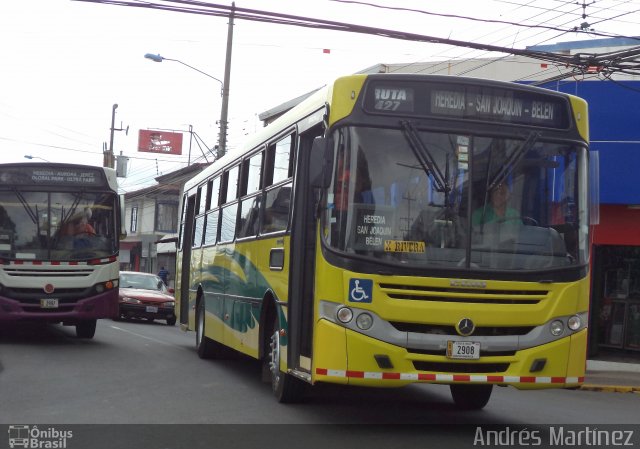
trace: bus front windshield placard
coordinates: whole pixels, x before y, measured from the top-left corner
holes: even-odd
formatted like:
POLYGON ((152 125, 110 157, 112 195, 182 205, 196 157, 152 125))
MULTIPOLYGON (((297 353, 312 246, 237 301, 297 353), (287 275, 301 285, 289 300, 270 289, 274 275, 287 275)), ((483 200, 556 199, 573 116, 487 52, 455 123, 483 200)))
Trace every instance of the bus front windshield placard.
POLYGON ((392 237, 393 231, 391 223, 394 223, 394 215, 395 211, 391 208, 378 205, 368 204, 354 204, 354 218, 355 232, 352 234, 355 238, 353 242, 353 248, 362 251, 382 251, 386 241, 392 237))

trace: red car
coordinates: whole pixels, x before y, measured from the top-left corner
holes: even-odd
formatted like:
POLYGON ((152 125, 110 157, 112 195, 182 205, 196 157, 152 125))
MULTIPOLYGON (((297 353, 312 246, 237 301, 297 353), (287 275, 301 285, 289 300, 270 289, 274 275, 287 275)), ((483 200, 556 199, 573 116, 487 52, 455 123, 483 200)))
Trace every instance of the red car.
POLYGON ((176 322, 175 307, 175 300, 173 296, 174 290, 167 287, 159 276, 148 273, 120 271, 119 294, 119 317, 130 318, 144 318, 150 321, 157 319, 166 321, 169 326, 173 326, 176 322))

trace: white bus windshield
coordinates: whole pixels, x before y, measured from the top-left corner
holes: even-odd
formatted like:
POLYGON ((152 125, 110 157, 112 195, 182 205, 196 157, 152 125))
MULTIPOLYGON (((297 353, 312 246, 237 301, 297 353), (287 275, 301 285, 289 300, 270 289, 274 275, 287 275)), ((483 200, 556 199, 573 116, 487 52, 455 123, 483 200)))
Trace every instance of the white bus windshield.
POLYGON ((323 225, 325 242, 335 250, 388 263, 428 268, 522 270, 536 270, 583 265, 588 261, 586 183, 587 149, 573 144, 547 142, 536 131, 509 138, 481 135, 448 133, 419 130, 405 123, 398 129, 343 127, 334 132, 335 164, 332 184, 327 191, 323 225))
POLYGON ((117 250, 116 244, 115 213, 116 198, 114 193, 78 192, 55 192, 11 189, 0 191, 0 258, 11 260, 30 260, 75 261, 106 257, 116 254, 117 250))

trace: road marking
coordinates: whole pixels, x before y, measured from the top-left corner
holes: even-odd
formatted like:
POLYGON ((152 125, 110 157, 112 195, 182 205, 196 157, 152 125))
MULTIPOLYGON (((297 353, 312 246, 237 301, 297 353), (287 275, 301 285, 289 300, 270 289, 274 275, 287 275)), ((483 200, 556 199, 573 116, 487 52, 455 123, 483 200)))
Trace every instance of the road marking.
POLYGON ((114 325, 110 325, 111 328, 139 337, 145 339, 158 343, 165 345, 170 346, 181 348, 183 347, 172 343, 168 343, 164 341, 137 333, 114 325))

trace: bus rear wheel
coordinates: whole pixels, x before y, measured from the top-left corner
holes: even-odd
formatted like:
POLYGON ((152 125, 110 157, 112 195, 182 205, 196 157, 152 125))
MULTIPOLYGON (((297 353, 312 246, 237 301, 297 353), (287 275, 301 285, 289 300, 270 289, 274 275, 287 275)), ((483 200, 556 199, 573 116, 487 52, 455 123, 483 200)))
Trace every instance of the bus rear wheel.
POLYGON ((277 399, 281 403, 295 403, 299 402, 303 399, 306 386, 304 382, 281 370, 280 363, 280 327, 278 318, 276 317, 270 333, 266 334, 271 336, 269 346, 270 349, 268 359, 271 377, 271 382, 272 390, 277 399))
POLYGON ((460 384, 450 384, 450 390, 455 404, 459 409, 466 410, 480 410, 486 406, 492 393, 493 385, 489 384, 478 385, 460 384))
POLYGON ((83 338, 90 339, 94 337, 96 329, 97 320, 93 319, 94 320, 86 320, 78 322, 75 326, 76 330, 76 336, 79 338, 83 338))

